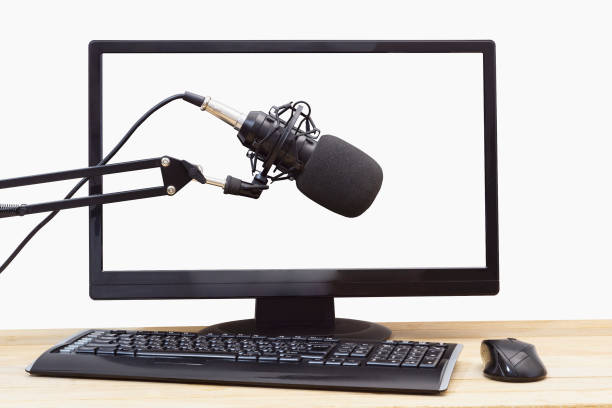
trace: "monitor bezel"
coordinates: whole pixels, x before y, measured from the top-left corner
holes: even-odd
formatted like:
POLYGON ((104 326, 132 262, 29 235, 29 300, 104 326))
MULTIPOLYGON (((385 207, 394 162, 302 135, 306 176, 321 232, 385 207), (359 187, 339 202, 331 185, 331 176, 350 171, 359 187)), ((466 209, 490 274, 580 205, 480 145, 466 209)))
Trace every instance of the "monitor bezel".
MULTIPOLYGON (((108 53, 427 53, 481 53, 483 57, 485 198, 486 266, 481 268, 332 269, 242 270, 231 271, 231 280, 221 271, 212 278, 204 275, 211 275, 209 270, 119 271, 103 271, 102 205, 89 207, 89 260, 90 298, 95 299, 157 299, 180 298, 251 298, 281 296, 379 297, 404 296, 495 295, 499 290, 499 245, 498 241, 496 91, 495 44, 492 40, 469 40, 465 41, 91 41, 89 47, 89 165, 95 165, 103 158, 102 143, 102 55, 108 53)), ((102 177, 93 177, 89 183, 89 195, 102 193, 102 177)))

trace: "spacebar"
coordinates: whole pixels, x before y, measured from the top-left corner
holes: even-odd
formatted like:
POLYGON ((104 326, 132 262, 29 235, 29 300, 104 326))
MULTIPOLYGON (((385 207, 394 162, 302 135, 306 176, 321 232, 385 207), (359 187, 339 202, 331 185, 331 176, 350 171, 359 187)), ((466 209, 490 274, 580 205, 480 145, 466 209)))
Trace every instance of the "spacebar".
POLYGON ((163 352, 141 351, 137 351, 136 356, 159 357, 166 357, 171 358, 175 357, 200 358, 230 359, 236 359, 236 355, 228 353, 204 353, 182 352, 163 352))

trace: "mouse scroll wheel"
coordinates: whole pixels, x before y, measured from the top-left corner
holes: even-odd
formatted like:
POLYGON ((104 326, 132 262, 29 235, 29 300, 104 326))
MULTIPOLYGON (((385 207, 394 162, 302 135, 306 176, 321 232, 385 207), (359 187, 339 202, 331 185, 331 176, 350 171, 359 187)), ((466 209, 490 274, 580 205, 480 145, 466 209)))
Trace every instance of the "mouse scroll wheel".
POLYGON ((491 359, 491 356, 489 348, 484 342, 483 344, 482 342, 480 351, 482 362, 483 364, 487 364, 491 359))

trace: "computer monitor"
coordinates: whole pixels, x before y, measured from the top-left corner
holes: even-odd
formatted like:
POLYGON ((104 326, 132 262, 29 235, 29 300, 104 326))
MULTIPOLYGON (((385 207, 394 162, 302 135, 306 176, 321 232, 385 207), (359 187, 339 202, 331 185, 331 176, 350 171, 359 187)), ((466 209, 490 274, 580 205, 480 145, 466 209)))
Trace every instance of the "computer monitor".
MULTIPOLYGON (((175 197, 91 207, 89 214, 90 265, 90 297, 102 299, 256 298, 256 318, 221 324, 208 330, 272 334, 383 338, 389 335, 387 328, 367 322, 334 318, 333 297, 492 295, 498 292, 498 226, 497 203, 495 45, 492 41, 92 41, 89 47, 89 165, 95 165, 144 111, 168 95, 187 90, 214 97, 243 111, 262 110, 291 101, 306 100, 312 108, 312 116, 322 133, 334 134, 366 152, 378 162, 385 173, 382 188, 372 206, 358 218, 347 218, 331 212, 302 196, 291 181, 276 181, 259 200, 223 195, 218 190, 190 184, 175 197)), ((124 161, 169 155, 202 164, 207 173, 250 177, 250 166, 234 130, 190 105, 177 102, 156 113, 113 161, 124 161)), ((152 174, 141 174, 142 179, 104 176, 104 192, 114 191, 126 183, 143 182, 152 174)), ((89 194, 102 194, 102 177, 90 179, 89 194)))

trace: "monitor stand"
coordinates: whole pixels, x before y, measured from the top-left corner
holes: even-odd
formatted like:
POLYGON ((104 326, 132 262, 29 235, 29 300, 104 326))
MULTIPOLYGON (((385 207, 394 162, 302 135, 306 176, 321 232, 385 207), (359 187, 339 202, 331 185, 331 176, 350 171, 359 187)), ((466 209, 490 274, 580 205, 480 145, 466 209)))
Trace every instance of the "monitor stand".
POLYGON ((307 336, 330 337, 349 339, 386 340, 392 332, 384 326, 371 322, 349 319, 335 318, 334 297, 267 297, 256 299, 255 318, 226 322, 210 326, 202 330, 203 333, 254 334, 269 336, 307 336))

